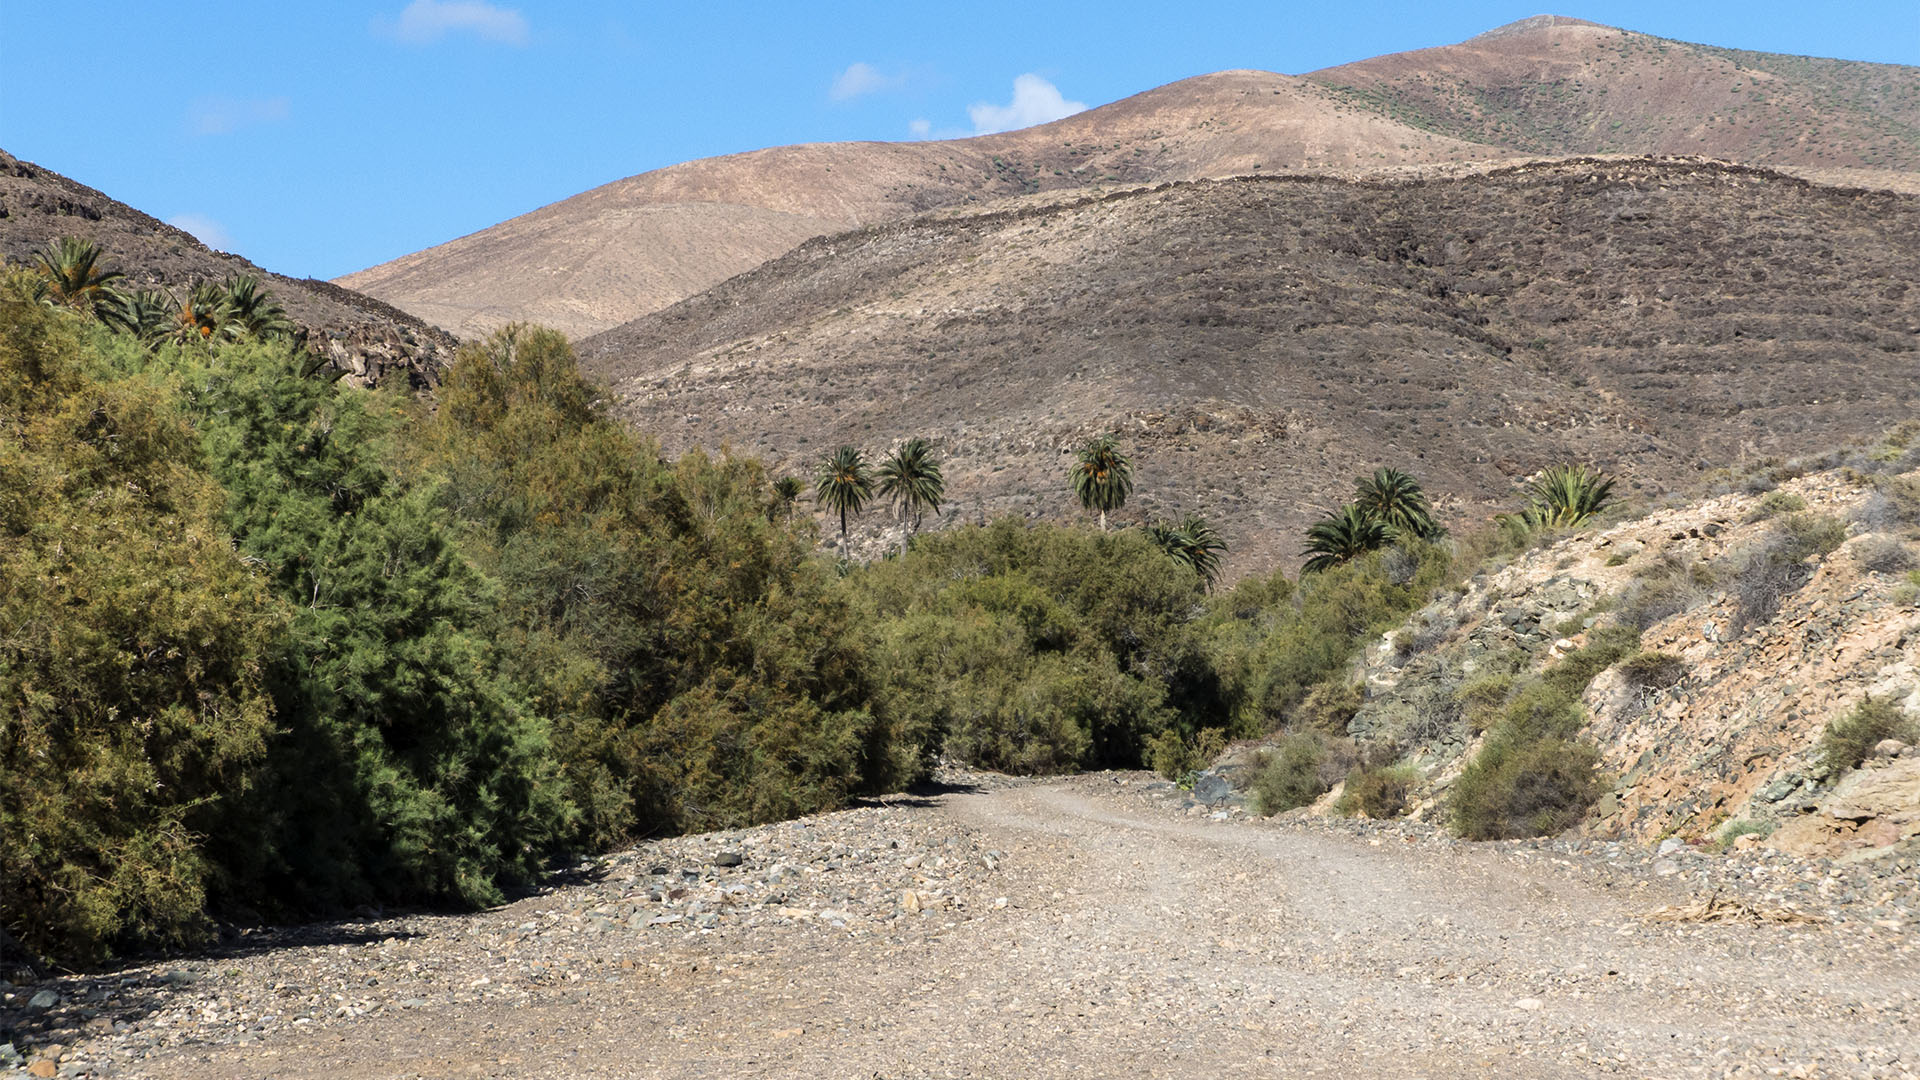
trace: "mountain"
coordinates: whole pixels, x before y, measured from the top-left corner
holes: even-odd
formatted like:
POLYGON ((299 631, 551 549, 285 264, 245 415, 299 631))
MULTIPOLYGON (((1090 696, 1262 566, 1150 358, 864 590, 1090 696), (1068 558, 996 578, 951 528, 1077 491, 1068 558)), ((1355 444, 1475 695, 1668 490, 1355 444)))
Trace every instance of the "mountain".
POLYGON ((809 144, 693 161, 608 184, 471 235, 339 279, 342 284, 385 298, 461 335, 478 335, 514 319, 531 320, 581 337, 669 304, 784 252, 805 239, 945 206, 1042 191, 1117 187, 1248 172, 1358 169, 1375 165, 1456 161, 1497 155, 1492 151, 1364 113, 1309 81, 1262 72, 1233 71, 1189 79, 1040 127, 991 136, 943 142, 809 144))
POLYGON ((361 381, 375 382, 400 371, 416 386, 434 385, 457 344, 449 334, 391 305, 326 281, 290 278, 264 270, 239 256, 213 251, 187 233, 50 170, 0 151, 0 261, 29 262, 33 252, 72 234, 92 241, 104 251, 106 266, 126 273, 128 287, 180 288, 198 280, 220 280, 239 275, 256 275, 308 336, 308 344, 361 381))
POLYGON ((1920 68, 1736 50, 1661 39, 1564 17, 1540 16, 1497 29, 1460 44, 1385 56, 1315 72, 1306 77, 1354 105, 1424 131, 1536 155, 1607 153, 1697 155, 1771 166, 1912 171, 1920 168, 1920 68))
POLYGON ((622 414, 672 449, 729 445, 806 476, 821 452, 844 441, 881 454, 905 436, 927 436, 945 457, 953 513, 965 521, 1006 512, 1062 518, 1073 511, 1064 476, 1071 444, 1091 432, 1116 429, 1136 457, 1137 496, 1124 518, 1201 511, 1233 542, 1232 572, 1298 563, 1300 530, 1349 494, 1355 477, 1385 463, 1416 473, 1455 525, 1512 503, 1517 479, 1569 457, 1600 462, 1648 496, 1713 464, 1790 454, 1915 415, 1920 344, 1920 196, 1833 188, 1754 168, 1702 162, 1572 159, 1441 178, 1355 179, 1303 176, 1196 181, 1104 194, 1046 193, 987 209, 950 209, 816 240, 681 303, 580 343, 583 363, 614 385, 622 414))
POLYGON ((1593 153, 1706 155, 1856 183, 1869 169, 1873 185, 1920 190, 1920 68, 1716 49, 1550 16, 1521 21, 1461 44, 1388 56, 1297 77, 1236 70, 1176 82, 1051 124, 1004 134, 943 142, 818 144, 775 148, 685 163, 611 183, 456 240, 338 279, 467 337, 515 320, 532 320, 581 337, 673 303, 791 249, 799 241, 939 208, 1057 190, 1105 191, 1171 181, 1300 171, 1345 176, 1441 165, 1593 153))

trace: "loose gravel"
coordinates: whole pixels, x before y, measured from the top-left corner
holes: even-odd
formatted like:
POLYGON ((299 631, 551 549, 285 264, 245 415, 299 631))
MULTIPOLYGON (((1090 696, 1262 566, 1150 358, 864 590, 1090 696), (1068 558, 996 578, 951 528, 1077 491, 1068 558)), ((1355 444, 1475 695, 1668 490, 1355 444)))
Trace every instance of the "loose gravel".
POLYGON ((38 1076, 160 1078, 532 1076, 1185 1076, 1228 1069, 1287 1076, 1914 1076, 1920 1073, 1920 909, 1910 860, 1841 866, 1670 846, 1663 852, 1572 839, 1472 845, 1407 823, 1252 818, 1235 806, 1205 806, 1147 774, 1100 774, 1040 785, 973 777, 935 796, 897 799, 791 823, 649 843, 571 869, 538 893, 484 914, 395 916, 247 934, 205 955, 0 987, 0 1063, 38 1076), (1758 924, 1658 920, 1710 897, 1759 909, 1791 910, 1812 921, 1758 924))

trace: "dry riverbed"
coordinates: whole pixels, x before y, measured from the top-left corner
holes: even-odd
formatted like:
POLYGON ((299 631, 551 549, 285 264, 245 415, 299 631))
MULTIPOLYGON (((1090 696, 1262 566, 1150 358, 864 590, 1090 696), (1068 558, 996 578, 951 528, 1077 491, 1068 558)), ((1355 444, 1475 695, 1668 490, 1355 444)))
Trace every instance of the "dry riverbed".
POLYGON ((650 843, 585 864, 534 895, 477 916, 408 915, 248 934, 204 955, 0 987, 0 1025, 18 1056, 0 1065, 36 1075, 177 1078, 532 1076, 691 1077, 1187 1076, 1231 1070, 1278 1076, 1920 1076, 1920 895, 1912 854, 1852 867, 1670 847, 1665 852, 1576 840, 1472 845, 1402 823, 1267 821, 1207 806, 1144 774, 1103 774, 1044 784, 971 777, 938 794, 895 799, 803 821, 650 843))

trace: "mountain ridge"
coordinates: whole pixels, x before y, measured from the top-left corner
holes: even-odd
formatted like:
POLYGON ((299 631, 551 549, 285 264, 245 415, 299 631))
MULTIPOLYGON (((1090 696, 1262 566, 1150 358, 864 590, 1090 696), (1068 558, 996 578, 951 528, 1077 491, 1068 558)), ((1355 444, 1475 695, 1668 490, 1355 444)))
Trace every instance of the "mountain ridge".
POLYGON ((798 144, 685 162, 615 181, 442 244, 338 279, 469 337, 515 319, 543 322, 578 337, 605 330, 742 272, 806 239, 950 205, 1071 188, 1110 188, 1278 171, 1357 175, 1595 153, 1701 155, 1795 170, 1827 181, 1920 189, 1920 68, 1778 56, 1679 43, 1560 16, 1535 16, 1456 44, 1379 57, 1296 76, 1240 69, 1179 80, 1037 128, 943 142, 798 144), (1731 86, 1735 76, 1768 84, 1757 105, 1731 86), (1432 71, 1440 89, 1419 95, 1416 68, 1432 71), (1757 129, 1754 117, 1779 119, 1778 131, 1757 129), (1868 83, 1892 88, 1869 101, 1868 83))

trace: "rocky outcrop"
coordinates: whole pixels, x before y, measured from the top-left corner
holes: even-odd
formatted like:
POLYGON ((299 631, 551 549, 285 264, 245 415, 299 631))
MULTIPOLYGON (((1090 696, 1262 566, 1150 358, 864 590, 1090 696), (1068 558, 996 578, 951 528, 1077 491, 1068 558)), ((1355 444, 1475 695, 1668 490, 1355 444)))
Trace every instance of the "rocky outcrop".
POLYGON ((104 251, 107 265, 127 274, 126 287, 181 291, 197 282, 246 275, 258 277, 304 333, 307 347, 356 382, 369 385, 400 377, 417 390, 436 386, 458 343, 451 335, 381 301, 325 281, 291 278, 266 271, 239 256, 211 250, 187 233, 58 174, 0 151, 0 262, 27 263, 35 252, 69 235, 91 240, 104 251))
MULTIPOLYGON (((1442 817, 1449 786, 1478 747, 1468 715, 1474 682, 1505 673, 1523 678, 1586 643, 1593 632, 1631 619, 1643 626, 1640 663, 1617 665, 1594 678, 1583 699, 1590 715, 1584 734, 1595 743, 1613 785, 1580 828, 1595 837, 1650 843, 1664 839, 1764 843, 1796 854, 1862 858, 1912 850, 1920 833, 1920 751, 1894 739, 1880 744, 1860 769, 1834 774, 1819 751, 1823 734, 1868 696, 1892 701, 1909 717, 1920 718, 1920 595, 1900 557, 1882 557, 1891 545, 1906 545, 1920 566, 1913 528, 1875 489, 1889 479, 1848 468, 1792 478, 1770 493, 1729 493, 1564 539, 1476 577, 1370 647, 1354 672, 1369 698, 1348 728, 1355 739, 1395 742, 1424 773, 1424 787, 1412 813, 1417 819, 1442 817), (1787 569, 1772 612, 1753 611, 1754 558, 1791 517, 1846 532, 1838 547, 1787 569)), ((1893 481, 1920 486, 1920 471, 1893 481)))

